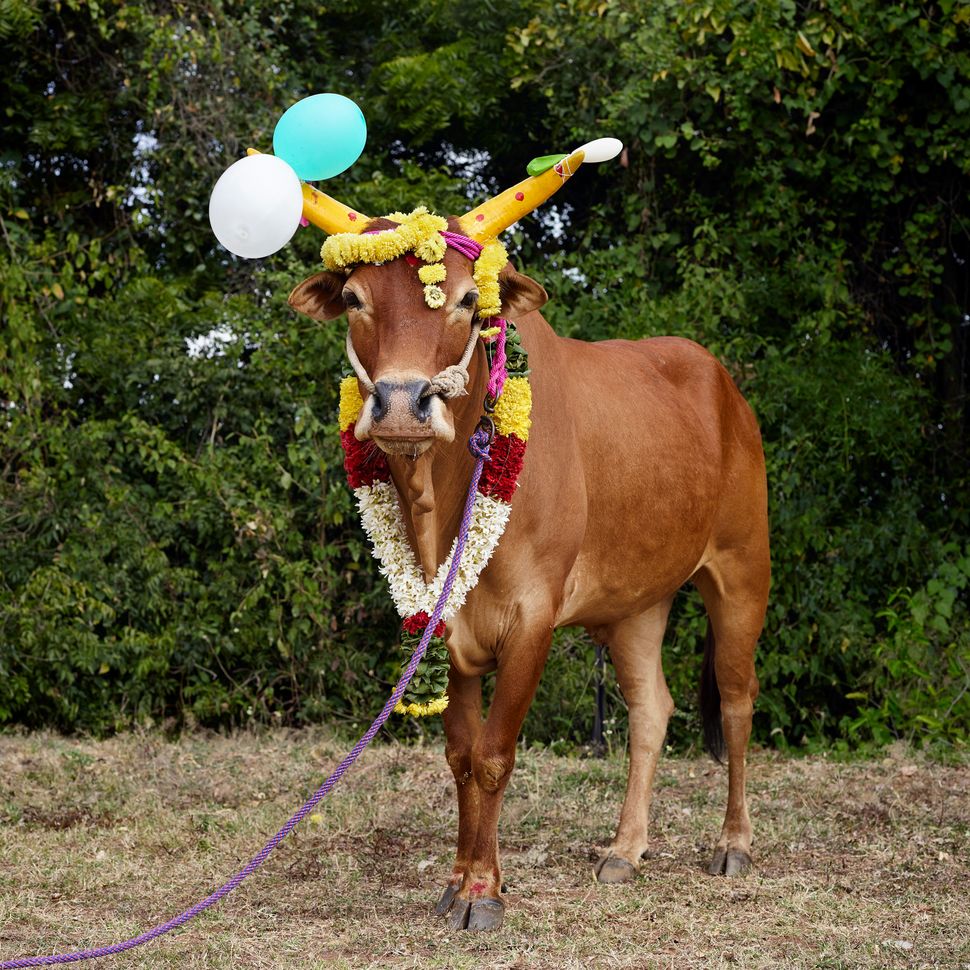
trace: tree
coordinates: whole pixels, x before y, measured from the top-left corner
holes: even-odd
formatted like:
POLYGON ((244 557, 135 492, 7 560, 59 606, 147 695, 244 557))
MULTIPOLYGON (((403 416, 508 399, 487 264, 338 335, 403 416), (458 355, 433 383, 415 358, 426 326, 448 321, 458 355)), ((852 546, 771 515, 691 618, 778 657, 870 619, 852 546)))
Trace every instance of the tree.
MULTIPOLYGON (((284 307, 284 294, 313 267, 320 239, 307 229, 273 259, 247 264, 220 251, 206 225, 207 196, 218 174, 248 146, 269 148, 274 122, 289 103, 318 90, 340 90, 363 105, 371 134, 364 157, 326 190, 373 215, 422 203, 453 212, 522 177, 527 159, 610 133, 627 143, 622 163, 582 174, 552 206, 509 233, 518 260, 554 293, 548 316, 561 333, 591 338, 679 333, 707 343, 729 366, 762 420, 772 491, 776 583, 760 661, 759 738, 781 744, 807 739, 885 740, 897 733, 962 741, 967 732, 970 637, 963 593, 968 583, 967 363, 970 4, 808 0, 804 3, 527 1, 503 4, 340 2, 321 8, 301 2, 17 2, 5 4, 0 25, 5 121, 0 137, 0 298, 5 328, 0 350, 3 578, 0 582, 0 720, 105 731, 144 718, 236 723, 252 718, 356 717, 376 705, 395 669, 395 622, 368 556, 343 482, 332 414, 342 357, 340 328, 304 325, 284 307)), ((526 734, 546 741, 577 735, 587 714, 588 645, 564 636, 526 734)), ((698 671, 699 607, 685 599, 669 646, 668 675, 680 704, 689 701, 698 671)), ((672 730, 676 742, 692 739, 690 714, 672 730)))

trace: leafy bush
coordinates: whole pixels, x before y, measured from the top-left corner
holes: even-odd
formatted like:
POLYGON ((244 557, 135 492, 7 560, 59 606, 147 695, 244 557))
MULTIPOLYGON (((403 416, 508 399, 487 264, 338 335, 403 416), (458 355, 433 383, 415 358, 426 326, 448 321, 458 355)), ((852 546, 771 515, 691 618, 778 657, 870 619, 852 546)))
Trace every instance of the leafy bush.
MULTIPOLYGON (((970 3, 829 3, 520 1, 492 7, 447 3, 336 2, 326 8, 288 2, 49 4, 20 0, 0 12, 5 124, 0 134, 0 459, 0 543, 0 722, 104 732, 142 721, 223 726, 258 720, 364 719, 380 704, 397 667, 396 618, 369 556, 342 475, 334 418, 336 381, 344 366, 340 325, 312 326, 293 317, 282 296, 316 264, 319 239, 309 230, 271 260, 242 264, 218 250, 204 220, 209 186, 246 145, 268 146, 274 121, 289 102, 315 90, 339 90, 361 101, 372 133, 365 158, 326 189, 367 212, 427 203, 454 212, 519 179, 527 159, 610 132, 627 144, 621 163, 585 171, 545 211, 508 234, 521 264, 553 293, 547 316, 561 334, 594 339, 676 333, 704 342, 725 362, 760 417, 768 462, 775 582, 758 664, 762 684, 755 738, 774 745, 883 743, 896 737, 960 747, 967 739, 968 344, 970 3)), ((569 746, 589 737, 593 646, 574 630, 561 633, 524 733, 528 740, 569 746)), ((671 725, 672 744, 696 742, 695 694, 705 619, 696 594, 677 602, 667 643, 667 676, 680 709, 671 725)), ((607 672, 615 740, 624 734, 621 697, 607 672)))

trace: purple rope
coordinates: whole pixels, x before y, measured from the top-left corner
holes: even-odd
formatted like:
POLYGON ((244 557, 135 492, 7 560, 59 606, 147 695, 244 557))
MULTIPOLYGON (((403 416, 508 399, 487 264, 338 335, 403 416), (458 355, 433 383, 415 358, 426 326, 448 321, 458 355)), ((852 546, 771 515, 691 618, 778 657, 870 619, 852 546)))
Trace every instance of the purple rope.
POLYGON ((470 526, 477 487, 484 463, 488 456, 490 441, 487 433, 479 428, 471 437, 468 446, 476 460, 465 504, 453 560, 442 590, 423 635, 396 687, 380 713, 350 752, 310 798, 264 846, 260 852, 227 882, 201 901, 172 919, 128 940, 116 944, 76 952, 24 958, 0 962, 0 970, 7 970, 69 963, 117 954, 149 942, 183 925, 212 906, 235 889, 264 862, 270 854, 330 791, 363 751, 386 721, 403 694, 425 652, 447 602, 457 574, 470 526))

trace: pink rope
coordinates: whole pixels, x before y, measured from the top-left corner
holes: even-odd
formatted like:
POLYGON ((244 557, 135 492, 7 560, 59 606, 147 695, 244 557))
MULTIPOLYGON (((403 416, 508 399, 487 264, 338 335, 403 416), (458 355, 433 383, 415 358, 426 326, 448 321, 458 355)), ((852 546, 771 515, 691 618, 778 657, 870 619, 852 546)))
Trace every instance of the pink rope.
POLYGON ((465 235, 445 230, 440 233, 445 238, 447 245, 453 248, 467 258, 473 261, 477 260, 481 254, 483 246, 476 241, 465 235))
POLYGON ((506 368, 507 359, 506 350, 506 329, 507 323, 504 318, 498 318, 495 322, 500 331, 496 338, 496 346, 489 376, 488 393, 493 399, 497 398, 501 393, 508 375, 506 368))

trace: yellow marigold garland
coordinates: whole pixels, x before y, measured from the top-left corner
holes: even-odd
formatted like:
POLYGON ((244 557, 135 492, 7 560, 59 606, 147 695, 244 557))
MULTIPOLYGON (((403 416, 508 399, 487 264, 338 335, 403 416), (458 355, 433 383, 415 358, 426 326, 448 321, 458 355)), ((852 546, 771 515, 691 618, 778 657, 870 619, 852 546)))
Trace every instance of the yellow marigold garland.
POLYGON ((427 703, 410 703, 406 705, 400 700, 394 708, 394 712, 400 714, 408 714, 414 717, 429 716, 440 714, 448 707, 449 699, 446 694, 427 703))
MULTIPOLYGON (((384 263, 411 252, 426 264, 418 269, 418 276, 424 287, 424 299, 433 310, 442 307, 447 300, 444 291, 439 285, 448 277, 443 262, 447 244, 441 233, 447 230, 447 220, 428 211, 426 207, 420 206, 410 213, 393 212, 386 216, 388 220, 399 223, 397 227, 370 233, 340 233, 329 236, 320 251, 325 267, 332 271, 346 270, 360 263, 384 263)), ((501 299, 498 275, 508 260, 507 250, 499 240, 493 239, 485 243, 479 258, 474 262, 473 275, 479 290, 478 316, 483 319, 501 314, 501 299)))
POLYGON ((501 299, 498 275, 508 261, 508 254, 503 244, 495 238, 485 243, 482 253, 474 265, 473 275, 479 291, 478 317, 489 317, 501 314, 501 299))
POLYGON ((514 435, 523 441, 527 441, 531 424, 532 397, 530 383, 526 377, 511 377, 506 380, 503 389, 496 402, 494 417, 497 434, 514 435))
POLYGON ((357 376, 350 376, 342 379, 340 385, 339 412, 339 432, 345 432, 351 425, 355 423, 363 407, 363 401, 359 391, 357 376))
POLYGON ((333 271, 342 270, 359 263, 378 263, 387 262, 411 252, 428 263, 440 262, 445 253, 446 243, 440 232, 447 230, 447 220, 442 217, 429 213, 426 207, 421 206, 408 214, 394 212, 387 218, 400 223, 396 228, 373 233, 340 233, 329 236, 320 251, 325 267, 333 271))

